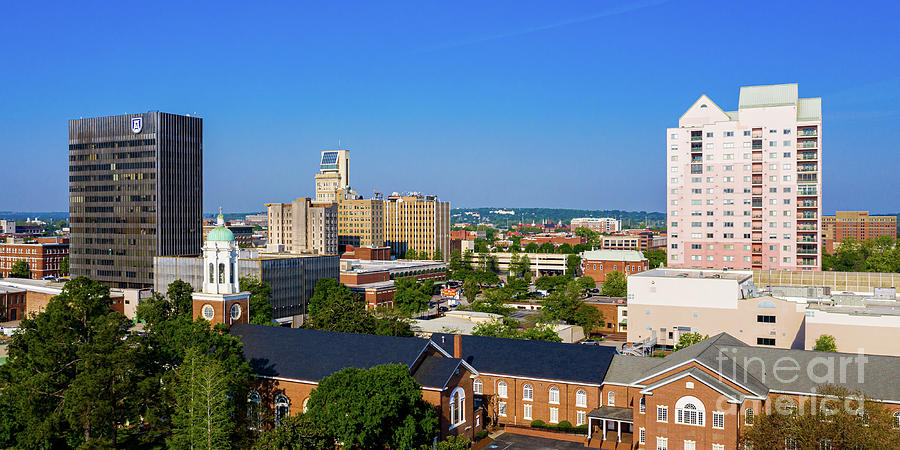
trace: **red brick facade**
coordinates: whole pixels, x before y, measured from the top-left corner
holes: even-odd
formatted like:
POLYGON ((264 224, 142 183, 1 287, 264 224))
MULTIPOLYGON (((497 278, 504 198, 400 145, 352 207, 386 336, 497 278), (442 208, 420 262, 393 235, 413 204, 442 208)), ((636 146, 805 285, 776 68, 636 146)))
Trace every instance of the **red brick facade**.
POLYGON ((606 275, 613 272, 619 272, 628 275, 645 271, 649 269, 649 260, 645 259, 641 261, 619 261, 597 260, 586 260, 582 260, 582 275, 592 277, 596 282, 601 283, 606 280, 606 275))
POLYGON ((0 243, 0 277, 9 277, 11 269, 16 262, 22 260, 28 264, 32 279, 40 279, 47 276, 61 277, 60 264, 69 253, 69 246, 68 239, 60 239, 60 243, 0 243))

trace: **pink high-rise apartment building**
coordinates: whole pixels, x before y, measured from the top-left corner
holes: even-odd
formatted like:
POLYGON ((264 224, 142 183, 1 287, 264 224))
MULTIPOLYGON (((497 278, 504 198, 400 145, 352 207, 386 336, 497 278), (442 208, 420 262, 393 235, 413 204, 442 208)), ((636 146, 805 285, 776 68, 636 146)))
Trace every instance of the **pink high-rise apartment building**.
POLYGON ((724 111, 704 94, 679 119, 679 128, 667 128, 667 178, 668 259, 671 267, 705 268, 821 270, 820 222, 821 210, 821 98, 798 98, 798 84, 741 87, 737 111, 724 111))

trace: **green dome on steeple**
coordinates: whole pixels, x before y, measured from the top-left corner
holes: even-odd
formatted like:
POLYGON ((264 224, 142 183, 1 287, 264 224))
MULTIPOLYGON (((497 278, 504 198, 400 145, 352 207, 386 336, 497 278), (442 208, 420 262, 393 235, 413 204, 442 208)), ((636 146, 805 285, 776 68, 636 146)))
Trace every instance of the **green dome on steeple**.
POLYGON ((212 230, 208 233, 206 240, 209 241, 221 241, 232 242, 235 240, 233 232, 225 226, 224 221, 224 217, 222 213, 220 207, 220 212, 217 218, 217 226, 212 230))

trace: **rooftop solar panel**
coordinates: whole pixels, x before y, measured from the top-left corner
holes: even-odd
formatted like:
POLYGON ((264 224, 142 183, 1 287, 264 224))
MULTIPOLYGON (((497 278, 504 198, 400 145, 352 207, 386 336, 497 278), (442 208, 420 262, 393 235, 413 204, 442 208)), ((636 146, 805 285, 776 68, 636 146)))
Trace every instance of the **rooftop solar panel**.
POLYGON ((338 156, 338 152, 324 152, 322 158, 321 164, 335 164, 337 161, 338 156))

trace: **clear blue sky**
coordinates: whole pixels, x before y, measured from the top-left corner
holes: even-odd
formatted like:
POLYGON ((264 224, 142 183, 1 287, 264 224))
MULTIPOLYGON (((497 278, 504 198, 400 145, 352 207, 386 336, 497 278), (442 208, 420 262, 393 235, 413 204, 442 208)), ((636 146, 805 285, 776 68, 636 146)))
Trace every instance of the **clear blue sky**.
POLYGON ((220 204, 228 211, 262 210, 265 203, 312 195, 319 153, 342 142, 351 152, 351 184, 362 193, 414 190, 435 193, 455 206, 567 207, 665 211, 665 130, 704 92, 725 109, 735 109, 740 85, 798 82, 801 97, 823 97, 824 210, 867 209, 876 212, 900 212, 900 155, 900 32, 895 22, 900 9, 895 2, 780 2, 598 1, 346 2, 119 2, 6 2, 0 32, 0 210, 36 211, 67 210, 67 119, 153 110, 200 114, 205 120, 204 210, 212 211, 220 204))

